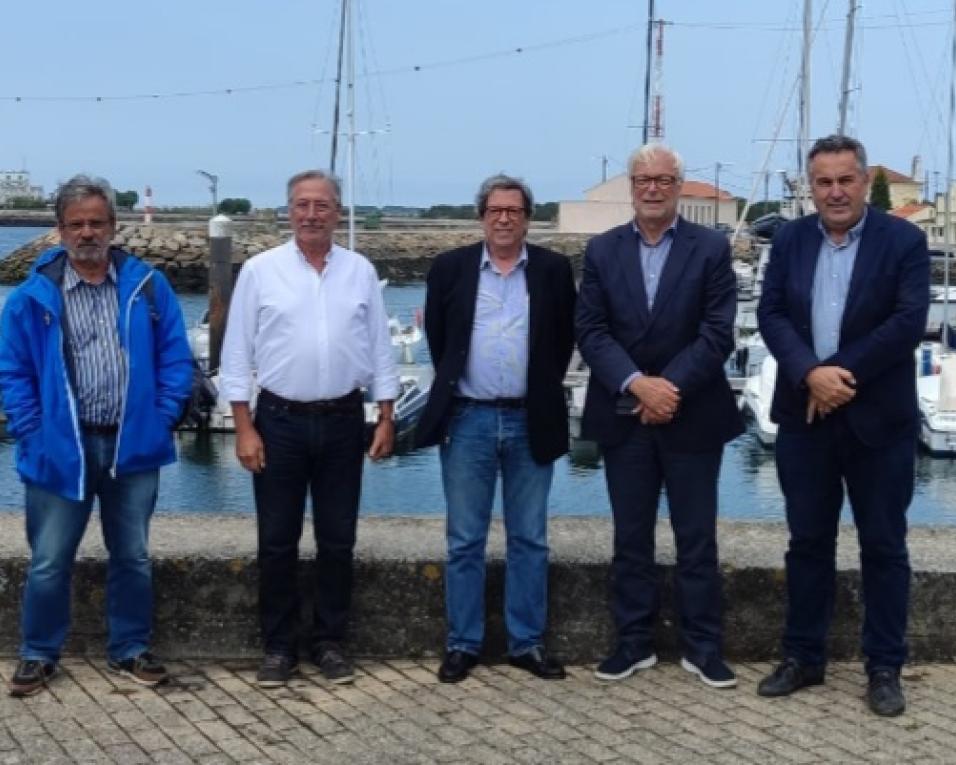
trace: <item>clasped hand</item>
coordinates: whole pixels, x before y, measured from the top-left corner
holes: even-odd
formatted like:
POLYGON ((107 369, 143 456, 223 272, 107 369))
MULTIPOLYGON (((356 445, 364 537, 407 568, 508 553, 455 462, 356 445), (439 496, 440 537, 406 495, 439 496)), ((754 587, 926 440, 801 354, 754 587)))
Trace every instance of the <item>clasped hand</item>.
POLYGON ((807 407, 807 424, 811 424, 816 416, 823 418, 839 407, 844 405, 853 399, 856 394, 856 381, 852 373, 843 367, 835 366, 819 366, 814 368, 807 374, 805 381, 810 392, 807 407))
POLYGON ((675 415, 680 405, 680 390, 672 383, 663 377, 641 376, 634 379, 629 386, 629 391, 639 400, 632 413, 638 415, 642 423, 646 425, 659 425, 669 423, 675 415))

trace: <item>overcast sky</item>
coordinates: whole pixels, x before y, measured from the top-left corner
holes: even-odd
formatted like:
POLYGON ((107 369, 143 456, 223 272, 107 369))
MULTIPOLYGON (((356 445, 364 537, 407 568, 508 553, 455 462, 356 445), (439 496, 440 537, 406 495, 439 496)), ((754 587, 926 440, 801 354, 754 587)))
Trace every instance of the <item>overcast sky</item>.
MULTIPOLYGON (((340 0, 167 0, 152 3, 52 1, 2 4, 3 64, 0 68, 0 169, 26 169, 47 191, 78 170, 104 175, 122 190, 153 186, 156 204, 206 203, 209 194, 197 168, 220 175, 220 197, 245 196, 259 206, 282 204, 285 179, 300 169, 329 164, 330 129, 340 0)), ((422 205, 469 202, 482 178, 499 170, 522 175, 541 201, 577 198, 600 179, 602 154, 610 156, 609 173, 621 172, 628 153, 641 142, 647 0, 357 0, 357 128, 389 131, 358 137, 358 203, 422 205)), ((690 177, 712 180, 715 162, 725 163, 720 185, 746 197, 775 131, 785 140, 797 137, 796 85, 803 0, 657 0, 657 16, 665 20, 663 75, 666 141, 685 155, 690 177)), ((914 153, 922 155, 926 169, 946 175, 952 3, 945 0, 865 0, 858 16, 851 132, 866 143, 871 161, 908 173, 914 153)), ((836 125, 847 0, 813 0, 816 23, 811 86, 811 135, 831 133, 836 125)), ((779 143, 769 162, 770 170, 795 169, 796 149, 791 140, 779 143)))

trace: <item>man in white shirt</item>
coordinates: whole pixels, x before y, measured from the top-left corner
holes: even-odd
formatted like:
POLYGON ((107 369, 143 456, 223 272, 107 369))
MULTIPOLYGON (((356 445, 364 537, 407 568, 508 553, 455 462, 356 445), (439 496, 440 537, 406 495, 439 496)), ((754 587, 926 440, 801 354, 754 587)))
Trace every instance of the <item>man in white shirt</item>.
POLYGON ((337 683, 351 682, 355 673, 342 648, 350 604, 353 550, 359 502, 364 442, 364 422, 361 387, 367 387, 381 409, 368 454, 374 460, 390 454, 395 436, 391 409, 399 387, 382 294, 374 267, 364 256, 336 245, 332 239, 340 214, 340 188, 337 179, 320 171, 306 171, 290 178, 287 188, 293 240, 251 258, 242 268, 232 298, 222 355, 220 392, 232 405, 236 429, 236 454, 243 467, 252 472, 258 526, 259 602, 265 657, 256 679, 261 687, 281 687, 298 669, 298 617, 300 610, 297 583, 298 548, 307 493, 311 494, 316 546, 314 618, 310 642, 312 657, 326 678, 337 683), (256 384, 260 389, 254 415, 248 404, 256 384))

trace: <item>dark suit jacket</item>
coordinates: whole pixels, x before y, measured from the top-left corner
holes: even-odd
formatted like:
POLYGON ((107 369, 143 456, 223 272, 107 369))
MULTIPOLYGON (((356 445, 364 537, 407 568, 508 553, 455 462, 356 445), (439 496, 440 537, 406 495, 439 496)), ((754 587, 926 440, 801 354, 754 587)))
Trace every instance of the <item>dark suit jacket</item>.
MULTIPOLYGON (((569 446, 568 417, 563 385, 573 346, 574 284, 569 258, 558 253, 528 243, 528 260, 525 273, 529 299, 529 358, 527 384, 527 406, 530 446, 534 459, 543 465, 567 452, 569 446)), ((416 429, 419 446, 437 444, 444 438, 454 396, 468 357, 476 304, 482 246, 481 242, 442 253, 436 257, 428 273, 424 322, 435 375, 428 402, 416 429)))
POLYGON ((842 416, 859 439, 870 446, 880 446, 915 432, 918 425, 914 352, 925 331, 929 299, 929 257, 924 233, 910 223, 869 207, 855 262, 841 326, 839 351, 828 359, 817 359, 813 348, 811 303, 814 275, 822 239, 817 215, 809 215, 783 226, 774 239, 758 312, 760 329, 768 348, 779 364, 771 416, 781 427, 804 430, 808 392, 803 379, 818 364, 833 364, 850 370, 858 382, 855 399, 830 416, 842 416))
POLYGON ((667 447, 674 451, 699 451, 715 449, 741 433, 744 426, 724 371, 724 363, 734 347, 734 325, 736 309, 736 282, 731 266, 730 247, 725 234, 679 219, 652 309, 648 312, 637 235, 630 222, 591 239, 586 249, 576 317, 576 333, 582 356, 591 369, 582 424, 582 436, 609 447, 622 442, 634 427, 657 427, 667 447), (671 423, 657 426, 641 426, 638 417, 616 414, 615 405, 622 382, 635 371, 668 379, 680 389, 681 406, 671 423))

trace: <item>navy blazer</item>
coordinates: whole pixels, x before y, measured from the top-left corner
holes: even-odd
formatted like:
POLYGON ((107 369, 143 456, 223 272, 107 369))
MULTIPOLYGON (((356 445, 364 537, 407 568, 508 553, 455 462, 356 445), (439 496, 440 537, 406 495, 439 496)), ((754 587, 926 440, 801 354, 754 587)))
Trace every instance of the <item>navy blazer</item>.
POLYGON ((622 442, 634 427, 657 427, 668 449, 687 452, 715 449, 743 432, 743 422, 724 371, 724 363, 733 349, 736 306, 736 281, 732 270, 729 244, 726 235, 679 218, 651 312, 647 308, 638 237, 631 222, 592 238, 586 249, 576 317, 576 334, 583 359, 591 368, 582 424, 582 436, 608 447, 622 442), (619 415, 614 409, 622 382, 635 371, 666 378, 680 389, 681 405, 673 420, 665 425, 643 426, 637 416, 619 415))
POLYGON ((785 224, 774 238, 758 311, 759 327, 768 348, 779 364, 770 418, 784 428, 807 430, 806 415, 808 392, 804 381, 808 372, 817 365, 838 365, 854 373, 857 390, 855 398, 829 417, 843 417, 857 437, 868 446, 883 446, 902 436, 912 435, 918 427, 914 351, 925 332, 929 300, 929 258, 925 236, 915 225, 869 207, 853 269, 841 326, 838 352, 826 359, 818 359, 814 352, 811 305, 814 276, 822 240, 816 213, 785 224))
MULTIPOLYGON (((530 448, 536 463, 547 464, 569 450, 568 416, 563 384, 572 353, 575 288, 570 262, 567 256, 527 243, 528 258, 525 275, 529 298, 529 352, 526 395, 530 448)), ((468 358, 476 305, 483 242, 474 244, 439 254, 429 268, 424 323, 435 374, 427 405, 416 427, 416 442, 421 446, 437 444, 444 438, 452 411, 452 401, 468 358)))

